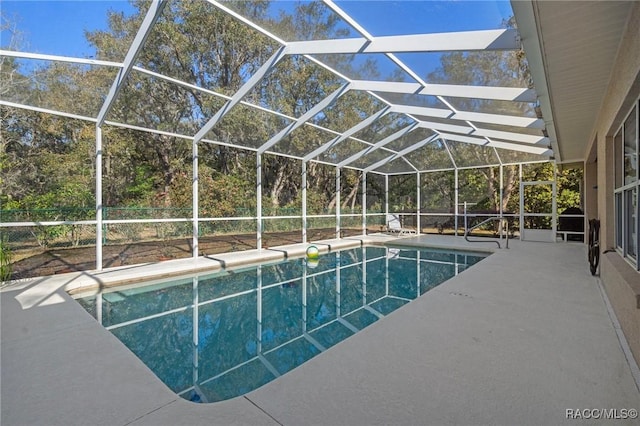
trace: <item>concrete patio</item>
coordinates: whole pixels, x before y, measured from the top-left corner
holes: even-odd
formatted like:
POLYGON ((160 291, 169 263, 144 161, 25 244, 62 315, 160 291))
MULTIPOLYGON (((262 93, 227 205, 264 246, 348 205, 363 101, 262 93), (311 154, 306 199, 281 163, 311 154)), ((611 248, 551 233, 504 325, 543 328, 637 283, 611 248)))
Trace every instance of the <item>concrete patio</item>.
MULTIPOLYGON (((141 361, 76 303, 65 291, 93 285, 107 286, 153 274, 164 276, 219 267, 223 263, 228 267, 262 259, 275 259, 302 254, 305 246, 299 245, 194 260, 188 259, 94 273, 79 273, 7 283, 1 292, 1 425, 228 425, 232 424, 271 425, 398 425, 435 424, 554 425, 576 423, 567 417, 567 410, 616 409, 618 414, 640 409, 640 371, 619 338, 616 323, 597 278, 590 276, 584 245, 576 243, 541 243, 510 241, 510 249, 496 250, 495 244, 467 243, 461 238, 428 235, 401 239, 401 244, 495 250, 495 254, 294 370, 243 397, 212 404, 194 404, 174 395, 141 361)), ((372 236, 325 242, 325 250, 397 240, 393 238, 372 236)), ((615 424, 640 424, 640 419, 616 419, 615 424)), ((609 419, 591 420, 587 424, 611 423, 609 419)))

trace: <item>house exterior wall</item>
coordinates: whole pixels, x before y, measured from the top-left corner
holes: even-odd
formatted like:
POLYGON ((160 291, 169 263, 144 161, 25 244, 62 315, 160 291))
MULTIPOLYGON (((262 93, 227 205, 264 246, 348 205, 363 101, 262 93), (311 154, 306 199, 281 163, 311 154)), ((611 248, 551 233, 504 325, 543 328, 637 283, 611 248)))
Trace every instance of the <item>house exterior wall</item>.
MULTIPOLYGON (((636 2, 631 11, 618 51, 606 94, 597 119, 593 137, 597 144, 597 163, 585 163, 585 185, 590 183, 592 173, 597 173, 597 216, 601 221, 601 252, 611 249, 615 246, 614 186, 615 182, 613 136, 618 129, 640 94, 640 16, 640 2, 636 2)), ((640 365, 640 273, 616 252, 612 251, 601 255, 600 276, 606 291, 636 360, 640 365)), ((587 208, 589 214, 591 209, 588 203, 587 208)))

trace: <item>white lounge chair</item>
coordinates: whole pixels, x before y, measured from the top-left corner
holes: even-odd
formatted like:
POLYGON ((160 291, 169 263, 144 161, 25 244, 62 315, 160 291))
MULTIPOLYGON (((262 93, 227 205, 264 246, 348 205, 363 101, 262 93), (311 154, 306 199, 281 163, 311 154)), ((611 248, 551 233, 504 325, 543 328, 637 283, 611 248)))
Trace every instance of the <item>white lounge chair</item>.
POLYGON ((391 233, 395 233, 399 235, 416 234, 416 231, 414 230, 402 227, 400 220, 398 215, 392 214, 387 214, 387 232, 391 233))

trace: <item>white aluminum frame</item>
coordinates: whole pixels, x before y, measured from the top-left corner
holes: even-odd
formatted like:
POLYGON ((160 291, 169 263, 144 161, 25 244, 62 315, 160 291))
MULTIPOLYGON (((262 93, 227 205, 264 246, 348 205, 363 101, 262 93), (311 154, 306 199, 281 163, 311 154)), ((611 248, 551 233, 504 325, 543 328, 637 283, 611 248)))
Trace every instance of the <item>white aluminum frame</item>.
MULTIPOLYGON (((343 167, 362 171, 362 227, 365 234, 367 225, 366 196, 367 172, 385 175, 385 215, 389 214, 389 176, 408 172, 382 173, 384 167, 394 160, 403 159, 417 176, 417 225, 420 226, 420 173, 434 170, 420 170, 404 156, 440 138, 451 161, 452 168, 442 170, 454 170, 456 206, 458 202, 458 170, 463 168, 457 166, 446 141, 452 141, 492 147, 498 159, 502 177, 503 162, 496 148, 525 152, 551 158, 558 155, 554 129, 552 115, 543 92, 542 108, 546 119, 456 110, 445 97, 457 97, 531 103, 541 98, 534 88, 490 87, 428 83, 394 54, 402 52, 429 52, 487 50, 512 50, 521 48, 516 29, 503 29, 375 37, 331 0, 323 0, 326 5, 362 36, 349 39, 286 41, 215 0, 207 0, 215 7, 278 43, 279 47, 265 63, 230 97, 135 65, 136 60, 168 0, 152 0, 140 27, 122 63, 102 60, 35 53, 0 50, 0 56, 28 59, 113 67, 119 70, 96 118, 0 99, 0 105, 56 115, 95 123, 96 197, 96 219, 91 221, 63 221, 64 224, 96 224, 96 269, 102 269, 102 229, 106 223, 130 223, 126 221, 105 220, 102 216, 102 125, 108 125, 191 140, 193 160, 192 203, 192 218, 186 219, 178 218, 152 221, 191 221, 193 230, 193 257, 199 256, 198 239, 200 222, 212 220, 256 220, 256 241, 258 250, 262 249, 263 218, 262 213, 262 155, 266 153, 302 160, 302 241, 307 242, 307 163, 311 161, 336 167, 336 237, 340 238, 341 217, 340 204, 340 180, 343 167), (183 135, 107 120, 110 111, 132 70, 184 87, 224 99, 226 103, 193 135, 183 135), (212 143, 256 152, 256 192, 257 213, 253 218, 199 218, 199 180, 198 171, 200 142, 212 143), (345 83, 299 117, 291 117, 260 105, 255 105, 242 100, 287 55, 300 55, 331 72, 345 83), (253 108, 288 119, 290 123, 257 148, 205 139, 206 135, 238 104, 253 108), (417 82, 413 83, 386 81, 352 80, 312 56, 316 54, 355 54, 361 53, 382 53, 417 82), (346 131, 338 132, 310 122, 316 116, 350 90, 364 91, 383 104, 382 108, 346 131), (308 125, 335 135, 331 140, 300 156, 269 151, 280 141, 302 125, 308 125), (376 143, 352 137, 390 112, 400 113, 414 122, 376 143), (434 96, 447 107, 441 109, 391 103, 375 92, 434 96), (350 137, 368 147, 335 164, 318 157, 350 137), (389 149, 386 145, 417 128, 431 129, 435 134, 400 150, 389 149), (480 128, 473 123, 486 123, 541 130, 544 136, 480 128), (378 149, 390 154, 369 167, 359 168, 352 165, 357 159, 378 149), (422 119, 415 116, 454 120, 452 124, 422 119)), ((144 223, 148 220, 132 220, 132 223, 144 223)), ((0 228, 17 224, 3 223, 0 228)))

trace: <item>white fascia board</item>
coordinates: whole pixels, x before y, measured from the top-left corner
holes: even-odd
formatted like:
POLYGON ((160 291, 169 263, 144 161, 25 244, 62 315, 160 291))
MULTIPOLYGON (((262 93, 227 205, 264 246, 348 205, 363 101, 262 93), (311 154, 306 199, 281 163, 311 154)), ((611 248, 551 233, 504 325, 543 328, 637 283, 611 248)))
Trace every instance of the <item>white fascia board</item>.
POLYGON ((79 58, 55 55, 33 53, 13 51, 0 49, 0 56, 13 57, 18 58, 51 61, 71 63, 94 65, 106 66, 122 68, 123 64, 118 62, 107 61, 88 58, 79 58))
POLYGON ((522 43, 526 56, 532 78, 538 94, 538 100, 546 122, 546 127, 554 153, 556 162, 561 163, 564 161, 559 145, 554 120, 554 112, 551 100, 550 88, 547 79, 547 75, 542 37, 539 33, 539 29, 536 17, 535 4, 533 0, 521 1, 510 0, 511 5, 522 39, 522 43))
POLYGON ((291 42, 287 44, 287 54, 337 54, 427 52, 501 50, 513 50, 519 48, 517 31, 513 29, 501 29, 499 30, 491 30, 407 35, 376 37, 371 40, 364 38, 334 39, 291 42))
POLYGON ((166 0, 153 0, 137 33, 129 48, 122 65, 105 99, 97 117, 97 122, 98 128, 103 123, 117 96, 121 89, 123 83, 129 74, 135 64, 135 61, 143 46, 155 23, 158 19, 168 1, 166 0))
POLYGON ((470 134, 479 136, 499 139, 529 144, 545 145, 549 145, 549 140, 547 137, 510 132, 499 131, 479 128, 470 134))

